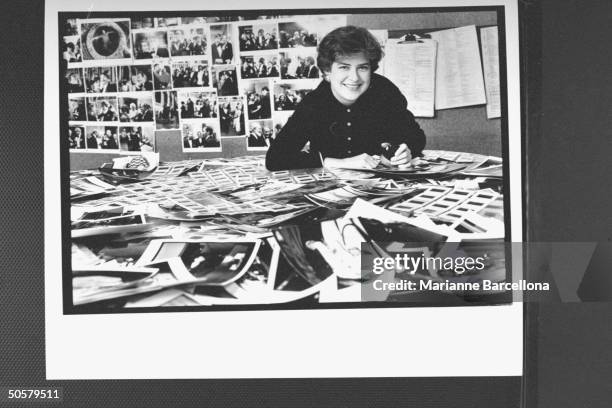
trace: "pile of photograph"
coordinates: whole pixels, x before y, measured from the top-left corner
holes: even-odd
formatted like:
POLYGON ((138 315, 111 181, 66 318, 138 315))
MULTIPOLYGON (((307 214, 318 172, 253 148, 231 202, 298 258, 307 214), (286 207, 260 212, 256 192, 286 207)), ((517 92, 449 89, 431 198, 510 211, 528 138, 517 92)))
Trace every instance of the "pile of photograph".
POLYGON ((304 95, 317 86, 321 78, 316 62, 316 49, 319 39, 334 28, 346 25, 346 16, 320 15, 291 17, 271 16, 250 21, 239 17, 171 17, 87 19, 67 19, 63 28, 62 58, 65 64, 63 87, 68 95, 69 147, 72 151, 114 153, 137 151, 154 151, 157 131, 180 131, 172 142, 181 152, 222 152, 225 138, 244 139, 245 151, 266 150, 304 95))

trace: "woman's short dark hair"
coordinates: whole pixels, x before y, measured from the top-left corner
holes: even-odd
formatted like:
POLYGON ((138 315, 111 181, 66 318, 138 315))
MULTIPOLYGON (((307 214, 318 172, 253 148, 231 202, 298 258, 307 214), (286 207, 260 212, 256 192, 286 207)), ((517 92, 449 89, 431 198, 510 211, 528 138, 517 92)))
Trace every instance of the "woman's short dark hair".
POLYGON ((334 61, 340 56, 346 56, 358 53, 364 53, 370 64, 372 72, 376 71, 379 63, 383 56, 383 52, 379 42, 367 29, 350 25, 343 27, 337 28, 326 35, 320 42, 318 48, 317 64, 320 69, 325 72, 329 72, 334 61))

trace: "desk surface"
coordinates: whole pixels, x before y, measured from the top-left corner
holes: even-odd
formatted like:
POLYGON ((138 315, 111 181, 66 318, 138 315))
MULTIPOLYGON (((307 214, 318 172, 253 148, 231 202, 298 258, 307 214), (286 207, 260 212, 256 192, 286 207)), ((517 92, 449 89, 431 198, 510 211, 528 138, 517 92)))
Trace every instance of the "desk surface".
POLYGON ((361 215, 380 220, 394 213, 403 223, 413 223, 423 229, 462 239, 504 238, 501 159, 459 152, 425 151, 425 157, 432 166, 414 173, 386 174, 348 170, 313 169, 273 172, 265 171, 262 156, 161 163, 149 177, 138 182, 112 185, 94 170, 71 172, 72 271, 65 271, 65 279, 72 280, 75 311, 108 310, 125 307, 240 305, 282 304, 306 298, 313 304, 362 301, 359 286, 365 281, 358 270, 351 275, 347 262, 359 261, 359 252, 350 259, 330 242, 329 219, 336 223, 347 220, 346 212, 355 210, 357 199, 361 202, 361 215), (157 254, 165 251, 172 254, 161 261, 157 254), (452 169, 447 172, 432 172, 431 169, 452 169))

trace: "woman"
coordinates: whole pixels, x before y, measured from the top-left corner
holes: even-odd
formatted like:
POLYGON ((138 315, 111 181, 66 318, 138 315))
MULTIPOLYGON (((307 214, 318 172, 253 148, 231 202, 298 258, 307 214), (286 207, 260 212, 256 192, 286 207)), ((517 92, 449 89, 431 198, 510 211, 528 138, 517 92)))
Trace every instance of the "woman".
POLYGON ((131 104, 130 102, 128 114, 129 121, 136 121, 136 118, 139 114, 140 113, 138 109, 137 108, 136 104, 132 102, 131 104))
POLYGON ((417 165, 425 144, 425 136, 411 112, 407 110, 407 101, 401 92, 391 81, 375 73, 382 56, 382 49, 376 38, 366 29, 353 26, 348 26, 334 29, 322 39, 318 47, 317 65, 325 78, 318 87, 305 96, 267 151, 266 166, 269 170, 320 167, 363 168, 376 168, 381 162, 385 165, 417 165), (389 159, 380 158, 384 146, 393 145, 394 155, 389 159), (303 152, 302 147, 310 141, 310 153, 303 152))
POLYGON ((244 115, 242 102, 237 102, 235 110, 233 116, 233 126, 236 133, 238 135, 242 134, 244 126, 244 115))

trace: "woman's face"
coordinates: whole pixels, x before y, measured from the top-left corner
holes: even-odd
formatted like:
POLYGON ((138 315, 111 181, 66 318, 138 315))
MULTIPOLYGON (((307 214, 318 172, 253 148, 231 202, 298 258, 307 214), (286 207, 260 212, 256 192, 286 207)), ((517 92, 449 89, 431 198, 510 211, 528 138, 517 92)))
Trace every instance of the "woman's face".
POLYGON ((358 53, 347 56, 340 56, 333 62, 330 72, 326 72, 326 79, 330 82, 331 88, 333 94, 339 102, 347 106, 352 105, 369 87, 371 79, 371 68, 369 62, 363 53, 358 53))

